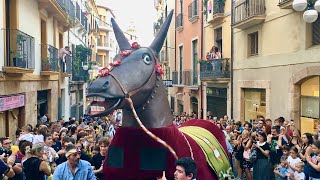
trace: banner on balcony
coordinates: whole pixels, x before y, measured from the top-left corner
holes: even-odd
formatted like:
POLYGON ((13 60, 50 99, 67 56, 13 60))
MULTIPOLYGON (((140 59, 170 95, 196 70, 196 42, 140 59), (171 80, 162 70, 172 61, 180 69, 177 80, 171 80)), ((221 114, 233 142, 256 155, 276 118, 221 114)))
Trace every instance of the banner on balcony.
POLYGON ((0 97, 0 112, 2 111, 6 111, 12 109, 24 106, 25 104, 25 99, 24 95, 15 95, 17 96, 0 97))

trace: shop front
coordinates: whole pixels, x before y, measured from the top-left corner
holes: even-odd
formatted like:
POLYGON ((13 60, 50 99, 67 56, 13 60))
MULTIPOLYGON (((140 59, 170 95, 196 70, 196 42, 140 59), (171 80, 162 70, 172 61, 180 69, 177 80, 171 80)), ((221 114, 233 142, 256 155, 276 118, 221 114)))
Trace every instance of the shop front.
POLYGON ((266 89, 254 88, 244 88, 242 89, 243 93, 243 99, 242 103, 244 108, 243 109, 243 117, 244 121, 248 121, 251 122, 261 116, 266 117, 266 89))
POLYGON ((301 92, 300 96, 301 106, 300 116, 301 130, 302 133, 308 132, 311 133, 315 133, 318 123, 320 123, 320 118, 319 114, 320 110, 320 99, 319 95, 320 87, 320 76, 316 76, 309 79, 305 81, 301 84, 301 92))
POLYGON ((14 94, 16 95, 0 96, 0 137, 4 137, 5 136, 14 139, 15 132, 17 127, 21 127, 24 123, 22 122, 24 118, 23 118, 25 102, 25 95, 23 94, 14 94))

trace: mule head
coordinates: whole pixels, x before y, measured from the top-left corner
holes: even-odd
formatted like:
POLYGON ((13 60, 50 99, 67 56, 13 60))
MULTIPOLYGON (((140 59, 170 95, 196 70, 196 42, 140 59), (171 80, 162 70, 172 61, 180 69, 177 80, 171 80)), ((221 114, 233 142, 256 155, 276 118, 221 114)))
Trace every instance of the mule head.
POLYGON ((173 11, 171 11, 161 28, 157 36, 149 47, 138 47, 138 44, 130 45, 127 39, 113 18, 112 23, 114 32, 122 54, 116 56, 115 60, 113 63, 113 68, 109 69, 102 69, 98 78, 91 83, 88 88, 88 96, 91 102, 89 113, 93 116, 103 116, 111 113, 116 109, 120 109, 129 107, 128 103, 125 99, 129 96, 132 100, 135 108, 143 108, 143 106, 151 95, 155 87, 162 82, 159 70, 158 60, 157 60, 156 55, 161 49, 165 39, 173 15, 173 11), (157 81, 161 81, 158 84, 157 81))

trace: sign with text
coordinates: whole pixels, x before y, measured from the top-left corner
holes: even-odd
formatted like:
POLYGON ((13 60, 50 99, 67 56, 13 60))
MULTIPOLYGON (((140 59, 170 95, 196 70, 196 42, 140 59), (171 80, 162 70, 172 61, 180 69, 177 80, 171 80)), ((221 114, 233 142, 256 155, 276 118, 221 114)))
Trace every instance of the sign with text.
POLYGON ((0 112, 2 111, 6 111, 12 109, 24 106, 25 104, 25 96, 23 95, 15 95, 17 96, 0 97, 0 112))
POLYGON ((163 80, 164 85, 167 87, 173 87, 173 81, 171 80, 163 80))

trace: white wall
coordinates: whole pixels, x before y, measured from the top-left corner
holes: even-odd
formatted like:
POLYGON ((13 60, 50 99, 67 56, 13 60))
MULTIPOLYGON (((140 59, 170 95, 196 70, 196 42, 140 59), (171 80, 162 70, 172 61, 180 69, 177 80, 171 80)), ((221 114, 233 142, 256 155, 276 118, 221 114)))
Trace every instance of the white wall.
POLYGON ((20 0, 18 4, 19 4, 18 11, 19 11, 19 15, 18 19, 19 25, 18 29, 27 34, 33 37, 34 37, 35 43, 35 55, 34 53, 35 59, 35 67, 34 74, 40 74, 41 65, 40 50, 40 36, 41 32, 40 17, 38 7, 38 2, 35 0, 27 0, 29 1, 24 0, 20 0))

